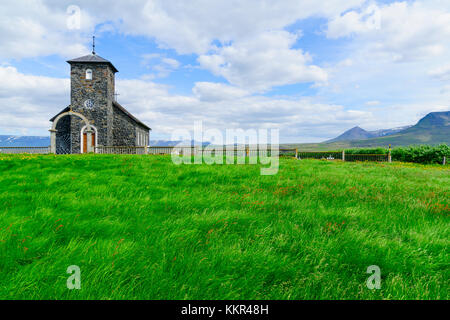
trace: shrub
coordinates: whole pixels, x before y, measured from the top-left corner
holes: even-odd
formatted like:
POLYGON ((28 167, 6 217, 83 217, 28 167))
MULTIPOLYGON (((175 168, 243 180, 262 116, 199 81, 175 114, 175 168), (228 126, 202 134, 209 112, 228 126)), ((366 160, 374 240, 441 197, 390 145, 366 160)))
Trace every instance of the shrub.
POLYGON ((392 150, 392 159, 396 161, 409 162, 429 164, 442 164, 444 156, 449 160, 450 156, 450 147, 444 144, 437 146, 433 146, 425 145, 419 146, 399 147, 392 150))
MULTIPOLYGON (((444 156, 447 158, 447 163, 450 162, 450 147, 445 144, 441 144, 443 145, 435 146, 426 145, 403 147, 399 147, 392 149, 391 154, 394 161, 410 162, 426 164, 442 164, 444 156)), ((369 149, 355 149, 345 150, 347 155, 381 154, 386 154, 389 152, 388 149, 382 148, 371 148, 369 149)))
POLYGON ((388 153, 388 149, 382 148, 372 148, 368 149, 355 149, 345 150, 345 153, 350 155, 355 154, 355 155, 360 154, 364 155, 365 154, 386 154, 388 153))

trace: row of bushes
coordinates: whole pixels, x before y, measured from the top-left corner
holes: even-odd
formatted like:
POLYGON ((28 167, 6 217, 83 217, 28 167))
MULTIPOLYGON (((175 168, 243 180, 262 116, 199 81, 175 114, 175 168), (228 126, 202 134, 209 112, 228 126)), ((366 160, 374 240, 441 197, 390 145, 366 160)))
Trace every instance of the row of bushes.
MULTIPOLYGON (((416 163, 431 164, 442 164, 445 156, 447 159, 447 164, 450 160, 450 148, 447 144, 443 144, 438 146, 433 146, 425 145, 419 146, 399 147, 392 149, 391 153, 393 161, 412 162, 416 163)), ((345 150, 346 154, 386 154, 389 152, 388 149, 380 148, 375 148, 371 149, 357 149, 345 150)))
POLYGON ((426 146, 428 145, 420 146, 400 147, 392 150, 392 159, 396 161, 409 162, 421 163, 430 164, 434 163, 437 164, 442 164, 445 156, 448 163, 450 156, 450 147, 444 144, 437 146, 426 146))
POLYGON ((372 148, 370 149, 355 149, 345 150, 345 153, 349 155, 354 154, 360 155, 369 154, 388 154, 388 149, 382 148, 372 148))

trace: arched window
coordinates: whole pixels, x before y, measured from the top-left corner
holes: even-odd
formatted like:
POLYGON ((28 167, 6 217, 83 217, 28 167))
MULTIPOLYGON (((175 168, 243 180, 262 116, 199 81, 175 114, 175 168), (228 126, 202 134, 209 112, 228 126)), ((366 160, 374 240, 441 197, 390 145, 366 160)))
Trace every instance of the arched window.
POLYGON ((91 69, 87 69, 86 72, 86 80, 92 80, 92 71, 91 69))

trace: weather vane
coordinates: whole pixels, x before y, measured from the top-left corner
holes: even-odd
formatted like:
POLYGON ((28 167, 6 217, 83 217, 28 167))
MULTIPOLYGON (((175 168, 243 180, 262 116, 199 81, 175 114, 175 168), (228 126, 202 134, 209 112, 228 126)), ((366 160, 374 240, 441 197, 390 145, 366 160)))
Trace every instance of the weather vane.
POLYGON ((93 55, 95 55, 95 36, 93 36, 92 52, 93 55))

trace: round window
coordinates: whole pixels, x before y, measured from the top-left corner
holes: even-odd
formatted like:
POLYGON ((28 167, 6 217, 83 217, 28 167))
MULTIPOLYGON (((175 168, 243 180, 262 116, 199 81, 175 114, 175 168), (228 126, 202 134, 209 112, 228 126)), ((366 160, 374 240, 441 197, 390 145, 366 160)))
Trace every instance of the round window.
POLYGON ((94 101, 90 99, 87 99, 86 101, 85 99, 84 106, 89 109, 93 108, 94 104, 94 101))

